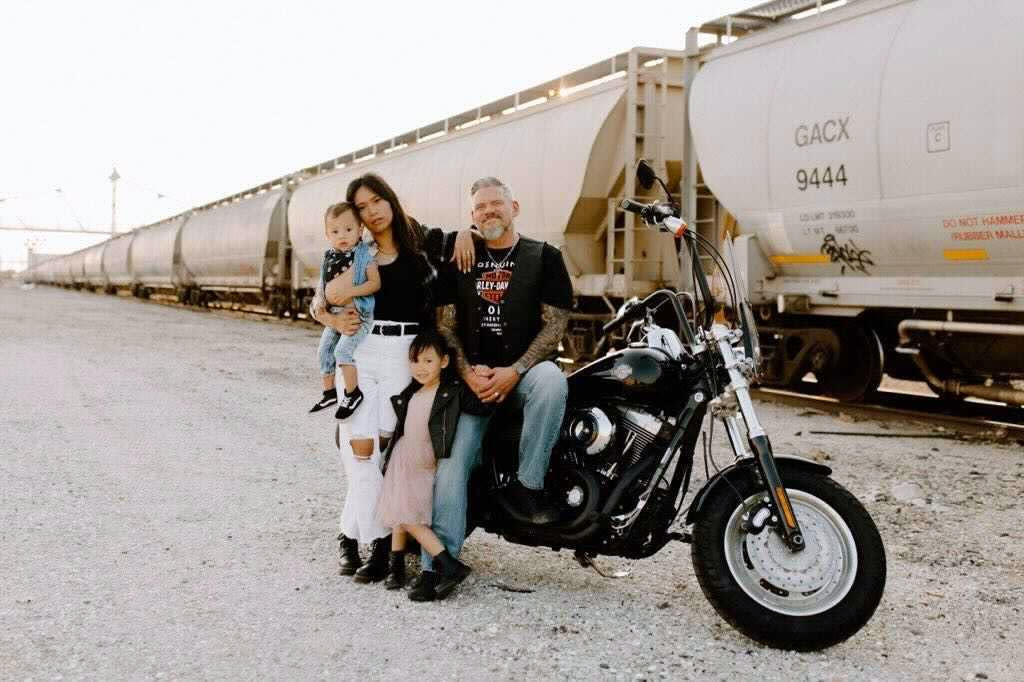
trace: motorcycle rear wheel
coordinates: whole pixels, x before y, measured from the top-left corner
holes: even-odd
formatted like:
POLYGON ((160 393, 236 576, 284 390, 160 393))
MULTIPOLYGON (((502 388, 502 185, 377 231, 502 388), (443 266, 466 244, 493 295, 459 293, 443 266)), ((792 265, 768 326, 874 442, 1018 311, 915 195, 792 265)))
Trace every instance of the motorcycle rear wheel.
POLYGON ((825 476, 802 471, 783 471, 783 477, 807 546, 802 552, 792 553, 770 527, 754 535, 741 530, 744 508, 761 500, 764 492, 753 479, 732 479, 733 487, 722 486, 707 503, 707 511, 695 524, 692 549, 693 566, 702 590, 719 615, 748 637, 775 648, 803 651, 819 650, 841 642, 860 630, 872 616, 884 592, 886 562, 883 544, 874 522, 859 501, 841 486, 825 476))

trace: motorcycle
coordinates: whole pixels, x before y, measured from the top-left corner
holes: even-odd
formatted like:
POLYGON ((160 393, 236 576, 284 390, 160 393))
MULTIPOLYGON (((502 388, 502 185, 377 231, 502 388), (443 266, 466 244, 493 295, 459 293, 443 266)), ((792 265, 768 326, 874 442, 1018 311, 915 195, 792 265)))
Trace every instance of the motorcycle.
MULTIPOLYGON (((505 500, 501 490, 514 480, 521 425, 513 415, 494 420, 484 442, 483 460, 470 485, 469 530, 478 527, 516 544, 574 550, 580 565, 592 566, 597 555, 642 559, 654 555, 672 541, 689 543, 695 573, 703 593, 722 618, 748 637, 775 648, 816 651, 849 638, 868 622, 882 598, 886 574, 885 550, 875 523, 857 498, 829 477, 832 469, 811 460, 775 454, 749 392, 760 362, 758 332, 727 241, 722 251, 686 226, 671 202, 639 203, 626 199, 621 207, 640 216, 649 225, 676 235, 688 257, 694 291, 657 290, 642 300, 629 300, 604 328, 606 337, 625 328, 624 346, 575 371, 568 377, 569 397, 561 435, 553 451, 545 488, 558 507, 559 520, 547 525, 528 524, 505 500), (733 325, 715 320, 716 306, 699 253, 704 252, 716 263, 727 288, 733 325), (718 468, 711 447, 715 422, 722 424, 734 457, 730 465, 718 468), (684 505, 699 446, 708 476, 705 485, 684 505)), ((662 180, 642 161, 636 175, 646 190, 662 180)))

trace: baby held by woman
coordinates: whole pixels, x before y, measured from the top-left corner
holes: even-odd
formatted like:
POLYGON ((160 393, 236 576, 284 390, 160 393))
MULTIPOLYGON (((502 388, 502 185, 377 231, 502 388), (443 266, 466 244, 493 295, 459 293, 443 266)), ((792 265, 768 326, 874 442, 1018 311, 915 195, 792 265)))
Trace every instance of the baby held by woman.
POLYGON ((345 201, 329 206, 325 215, 325 234, 331 247, 324 252, 319 286, 312 307, 336 313, 343 311, 344 307, 327 307, 323 290, 328 282, 346 273, 351 279, 351 285, 345 290, 361 319, 359 330, 353 335, 345 336, 329 326, 324 327, 318 351, 318 355, 323 387, 323 396, 309 412, 315 412, 339 402, 335 417, 346 420, 357 408, 364 398, 358 386, 358 376, 354 355, 356 349, 369 333, 373 322, 374 306, 374 293, 380 289, 381 283, 379 272, 369 245, 362 241, 363 228, 353 206, 345 201), (345 385, 344 395, 339 400, 335 386, 335 366, 341 369, 345 385))

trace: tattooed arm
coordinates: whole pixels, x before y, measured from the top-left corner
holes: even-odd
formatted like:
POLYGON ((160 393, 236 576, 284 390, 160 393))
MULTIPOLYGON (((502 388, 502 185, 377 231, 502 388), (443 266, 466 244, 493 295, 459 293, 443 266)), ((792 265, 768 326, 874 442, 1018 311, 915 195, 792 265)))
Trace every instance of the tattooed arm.
POLYGON ((470 367, 460 340, 457 333, 456 306, 452 304, 437 307, 437 323, 438 331, 444 336, 452 350, 453 356, 452 360, 459 375, 465 378, 470 367))
POLYGON ((566 333, 570 310, 542 303, 542 327, 527 349, 517 362, 528 370, 557 351, 559 344, 566 333))

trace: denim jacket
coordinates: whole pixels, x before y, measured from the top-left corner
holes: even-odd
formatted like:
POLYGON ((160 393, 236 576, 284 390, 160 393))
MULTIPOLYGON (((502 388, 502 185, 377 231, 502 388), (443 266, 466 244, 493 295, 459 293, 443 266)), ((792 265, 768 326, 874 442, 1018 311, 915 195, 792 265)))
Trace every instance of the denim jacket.
MULTIPOLYGON (((368 243, 361 240, 354 249, 354 260, 351 268, 353 272, 353 285, 356 286, 367 282, 367 269, 374 259, 374 255, 368 243)), ((353 299, 353 303, 361 318, 368 319, 373 318, 375 300, 373 294, 366 296, 358 296, 353 299)), ((324 258, 321 269, 319 291, 324 291, 326 284, 326 258, 324 258)))

